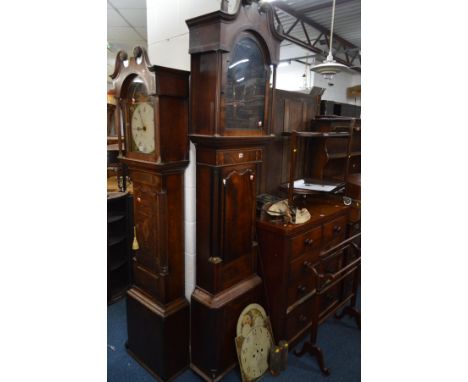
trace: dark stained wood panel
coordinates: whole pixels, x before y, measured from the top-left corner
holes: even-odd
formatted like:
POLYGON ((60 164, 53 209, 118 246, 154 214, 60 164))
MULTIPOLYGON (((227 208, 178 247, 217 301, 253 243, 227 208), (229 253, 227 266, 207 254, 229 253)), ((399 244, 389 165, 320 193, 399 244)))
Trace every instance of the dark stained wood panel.
POLYGON ((252 212, 255 208, 255 172, 251 167, 241 171, 233 170, 229 170, 228 174, 223 179, 223 205, 223 232, 222 236, 223 244, 223 260, 228 262, 251 251, 253 238, 253 219, 252 212))

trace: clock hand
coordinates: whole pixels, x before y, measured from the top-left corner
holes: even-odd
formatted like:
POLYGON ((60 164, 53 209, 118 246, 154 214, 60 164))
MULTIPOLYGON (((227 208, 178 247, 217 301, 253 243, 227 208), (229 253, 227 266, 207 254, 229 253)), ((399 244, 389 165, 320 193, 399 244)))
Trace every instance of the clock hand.
POLYGON ((141 114, 141 110, 140 108, 138 109, 141 121, 141 122, 143 126, 142 130, 146 131, 146 126, 145 128, 143 118, 141 114))

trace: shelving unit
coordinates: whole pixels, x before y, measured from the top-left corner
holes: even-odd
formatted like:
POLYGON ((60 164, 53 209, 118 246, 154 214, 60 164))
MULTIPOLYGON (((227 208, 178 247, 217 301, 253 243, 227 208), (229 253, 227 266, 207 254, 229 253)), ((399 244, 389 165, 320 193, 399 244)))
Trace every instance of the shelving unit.
POLYGON ((320 115, 334 116, 349 117, 360 118, 361 110, 361 106, 345 103, 336 102, 334 101, 322 100, 320 103, 320 115))
POLYGON ((108 303, 112 303, 123 297, 130 284, 130 275, 131 231, 132 226, 131 221, 132 214, 131 212, 132 198, 130 194, 126 192, 114 192, 108 193, 107 200, 107 263, 108 303))
POLYGON ((331 184, 336 184, 336 189, 343 188, 350 173, 360 172, 360 159, 361 155, 360 144, 360 120, 353 118, 318 116, 311 123, 311 131, 298 131, 284 132, 282 135, 290 138, 290 163, 289 178, 287 183, 282 184, 282 189, 288 191, 288 200, 292 203, 294 194, 315 194, 324 192, 289 187, 296 179, 298 152, 300 147, 305 151, 299 156, 303 159, 298 163, 306 183, 314 183, 322 185, 331 184), (300 139, 303 143, 299 144, 300 139))

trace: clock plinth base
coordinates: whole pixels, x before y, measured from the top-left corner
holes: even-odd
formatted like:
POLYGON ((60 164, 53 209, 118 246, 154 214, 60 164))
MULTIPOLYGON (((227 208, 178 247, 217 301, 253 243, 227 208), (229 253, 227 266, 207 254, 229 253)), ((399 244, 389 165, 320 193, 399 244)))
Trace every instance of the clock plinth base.
POLYGON ((253 276, 215 295, 209 293, 197 287, 192 295, 191 304, 191 369, 205 380, 217 382, 238 364, 235 343, 237 321, 240 314, 245 307, 252 303, 261 303, 262 295, 262 281, 258 275, 253 276))
POLYGON ((126 345, 128 353, 160 381, 171 381, 188 367, 189 361, 189 305, 185 298, 180 298, 164 306, 153 301, 135 287, 127 291, 127 319, 128 339, 126 345))

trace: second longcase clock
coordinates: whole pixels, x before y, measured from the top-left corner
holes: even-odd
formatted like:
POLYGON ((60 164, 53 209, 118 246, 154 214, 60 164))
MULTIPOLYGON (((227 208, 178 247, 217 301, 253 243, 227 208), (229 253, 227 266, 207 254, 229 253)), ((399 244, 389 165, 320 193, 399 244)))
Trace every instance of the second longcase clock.
POLYGON ((113 76, 115 93, 119 100, 116 118, 118 124, 122 121, 124 128, 125 153, 121 150, 120 159, 128 166, 134 190, 135 255, 133 259, 133 285, 127 293, 127 323, 128 335, 127 348, 130 354, 160 380, 171 380, 187 367, 189 362, 189 305, 184 293, 184 172, 188 162, 188 86, 189 72, 151 65, 145 51, 140 48, 135 48, 133 57, 129 59, 123 51, 116 58, 116 68, 113 76))
POLYGON ((191 368, 206 380, 220 380, 237 362, 234 340, 237 318, 247 304, 262 302, 262 282, 257 273, 256 246, 254 239, 255 217, 255 197, 262 184, 262 166, 265 144, 270 141, 270 119, 275 73, 275 66, 278 62, 280 38, 273 27, 273 17, 270 6, 244 1, 230 14, 221 10, 186 21, 190 32, 191 76, 190 138, 196 145, 197 164, 196 168, 197 200, 196 287, 191 298, 191 368))

